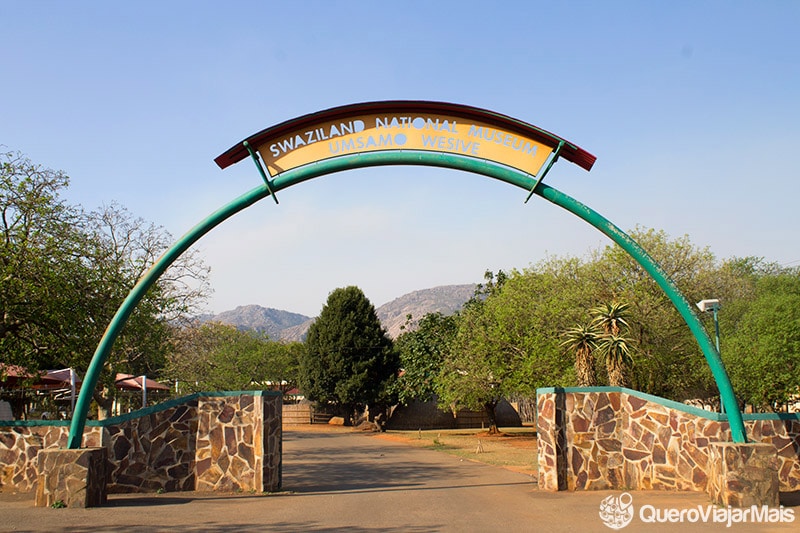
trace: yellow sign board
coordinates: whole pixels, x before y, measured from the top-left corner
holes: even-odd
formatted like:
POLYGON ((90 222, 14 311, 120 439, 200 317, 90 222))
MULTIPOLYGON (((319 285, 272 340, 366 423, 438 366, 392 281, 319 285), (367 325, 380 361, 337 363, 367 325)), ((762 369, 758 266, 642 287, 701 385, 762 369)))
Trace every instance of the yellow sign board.
POLYGON ((264 161, 269 173, 273 177, 285 171, 328 158, 365 152, 389 150, 417 150, 439 152, 481 158, 509 166, 533 175, 537 174, 554 148, 515 131, 506 130, 495 124, 449 114, 400 113, 361 114, 319 122, 270 138, 261 138, 255 146, 264 161))

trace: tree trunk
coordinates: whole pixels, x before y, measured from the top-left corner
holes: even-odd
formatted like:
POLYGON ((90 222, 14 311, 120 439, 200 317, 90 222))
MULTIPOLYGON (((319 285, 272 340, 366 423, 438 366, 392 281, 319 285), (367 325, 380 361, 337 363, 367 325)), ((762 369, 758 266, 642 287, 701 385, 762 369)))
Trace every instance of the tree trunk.
POLYGON ((590 387, 598 385, 594 367, 594 358, 591 351, 587 350, 579 350, 576 354, 575 368, 578 386, 583 387, 590 387))
POLYGON ((484 409, 487 416, 489 420, 489 428, 488 432, 491 436, 499 433, 496 419, 495 408, 498 402, 496 401, 492 401, 484 403, 484 409))
POLYGON ((609 380, 610 386, 623 387, 628 387, 628 381, 626 373, 626 368, 622 365, 614 365, 612 364, 607 366, 609 380))
POLYGON ((381 404, 376 404, 374 405, 368 406, 367 410, 368 416, 368 421, 374 424, 377 431, 382 432, 386 432, 386 424, 388 420, 388 406, 381 404))
MULTIPOLYGON (((93 396, 98 408, 97 413, 97 420, 104 420, 110 417, 114 401, 112 397, 107 396, 102 393, 95 393, 93 396)), ((103 392, 107 393, 108 389, 104 388, 103 392)))
POLYGON ((343 425, 348 427, 353 426, 354 416, 356 410, 354 405, 350 404, 346 404, 339 407, 338 411, 343 419, 343 425))

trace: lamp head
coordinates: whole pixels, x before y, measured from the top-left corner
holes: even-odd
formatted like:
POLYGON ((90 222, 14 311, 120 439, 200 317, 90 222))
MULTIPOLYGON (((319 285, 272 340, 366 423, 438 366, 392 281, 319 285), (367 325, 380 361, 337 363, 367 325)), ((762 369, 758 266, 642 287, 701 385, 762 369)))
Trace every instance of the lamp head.
POLYGON ((718 299, 706 299, 702 300, 696 304, 698 308, 701 312, 712 311, 718 310, 720 307, 720 303, 718 299))

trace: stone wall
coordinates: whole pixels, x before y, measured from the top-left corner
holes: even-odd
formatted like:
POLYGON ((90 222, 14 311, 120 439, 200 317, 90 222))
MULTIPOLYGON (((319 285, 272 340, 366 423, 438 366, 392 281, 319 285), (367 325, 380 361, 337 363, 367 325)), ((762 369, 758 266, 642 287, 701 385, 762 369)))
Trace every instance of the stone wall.
POLYGON ((800 413, 782 413, 775 415, 753 414, 743 416, 748 439, 754 442, 765 443, 773 445, 777 452, 778 464, 778 477, 781 491, 800 491, 800 413))
POLYGON ((109 470, 107 489, 109 493, 115 493, 193 490, 195 486, 195 458, 198 433, 198 417, 197 408, 199 399, 194 395, 178 401, 167 402, 152 407, 153 411, 141 410, 130 415, 140 414, 132 418, 118 417, 105 421, 103 445, 108 450, 109 470))
MULTIPOLYGON (((37 471, 37 455, 40 450, 66 448, 69 430, 68 422, 48 421, 14 422, 12 426, 10 422, 0 421, 0 491, 31 492, 36 489, 37 471)), ((84 433, 84 447, 101 447, 103 431, 101 427, 87 427, 84 433)))
MULTIPOLYGON (((545 490, 649 489, 706 491, 708 483, 710 443, 731 441, 731 435, 726 416, 626 389, 613 387, 588 388, 542 389, 537 390, 539 487, 545 490)), ((744 415, 747 434, 750 441, 771 444, 777 449, 779 488, 785 491, 800 490, 800 415, 744 415)))
MULTIPOLYGON (((227 438, 224 453, 215 457, 217 461, 238 465, 242 460, 259 472, 252 476, 253 484, 247 489, 259 491, 276 490, 280 485, 281 439, 280 394, 262 391, 197 394, 172 400, 122 416, 100 421, 87 421, 82 447, 104 447, 107 452, 107 489, 109 493, 196 490, 197 486, 196 468, 199 442, 207 442, 209 437, 204 432, 217 423, 208 423, 201 428, 198 405, 203 402, 213 405, 240 405, 243 409, 234 411, 223 432, 227 438)), ((0 491, 30 492, 35 490, 37 478, 37 457, 40 450, 66 448, 69 426, 69 421, 0 421, 0 491)), ((228 412, 224 408, 217 412, 206 408, 206 418, 226 418, 228 412)))

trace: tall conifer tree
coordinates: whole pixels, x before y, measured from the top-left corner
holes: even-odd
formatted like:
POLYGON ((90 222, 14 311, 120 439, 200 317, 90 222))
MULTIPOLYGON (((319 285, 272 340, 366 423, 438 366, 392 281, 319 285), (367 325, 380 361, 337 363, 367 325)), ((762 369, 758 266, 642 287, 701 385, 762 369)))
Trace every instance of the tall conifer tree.
POLYGON ((390 402, 389 393, 391 383, 396 379, 399 363, 393 344, 377 317, 374 307, 357 286, 336 289, 331 293, 318 318, 309 329, 306 342, 306 352, 302 360, 301 381, 304 394, 311 400, 337 407, 348 421, 356 411, 368 405, 373 416, 390 402))

